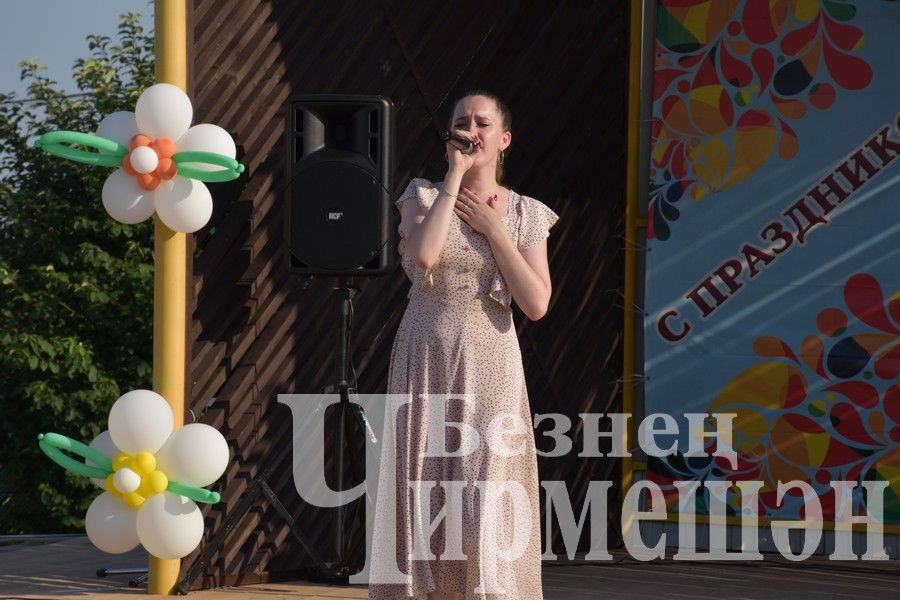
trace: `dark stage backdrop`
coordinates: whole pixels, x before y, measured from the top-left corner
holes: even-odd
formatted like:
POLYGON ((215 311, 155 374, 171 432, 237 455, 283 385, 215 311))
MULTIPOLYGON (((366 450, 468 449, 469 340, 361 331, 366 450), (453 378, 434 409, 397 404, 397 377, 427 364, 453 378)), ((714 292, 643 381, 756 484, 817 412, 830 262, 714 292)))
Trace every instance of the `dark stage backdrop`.
MULTIPOLYGON (((539 458, 541 480, 565 480, 577 518, 590 480, 613 480, 608 512, 611 545, 618 544, 619 461, 576 456, 582 445, 580 412, 621 412, 622 299, 625 189, 628 3, 601 0, 568 2, 508 2, 334 1, 196 0, 191 8, 191 92, 196 122, 214 122, 232 132, 247 173, 236 182, 216 186, 214 218, 197 237, 193 266, 194 309, 190 337, 191 411, 227 437, 233 457, 230 467, 214 488, 222 493, 222 504, 205 508, 208 530, 199 550, 181 562, 184 574, 280 447, 291 442, 291 413, 276 397, 282 393, 318 393, 336 380, 338 317, 333 278, 305 280, 289 274, 282 248, 287 184, 283 148, 286 99, 301 93, 381 94, 393 100, 398 116, 393 200, 413 176, 441 180, 446 169, 442 146, 436 142, 423 94, 408 61, 421 73, 424 90, 445 120, 457 92, 484 86, 506 99, 513 113, 513 145, 507 159, 507 184, 515 190, 545 202, 561 216, 548 241, 554 294, 547 317, 532 323, 516 308, 516 319, 533 413, 564 413, 572 419, 573 451, 561 458, 539 458)), ((269 501, 261 496, 234 528, 195 587, 245 583, 301 574, 313 564, 269 501)), ((363 282, 355 306, 351 353, 361 393, 385 393, 391 345, 404 309, 409 283, 399 265, 388 276, 363 282)), ((294 489, 290 453, 267 482, 324 557, 333 556, 332 511, 305 504, 294 489)), ((351 555, 360 567, 365 553, 361 513, 352 533, 351 555)), ((547 421, 536 433, 539 450, 551 448, 547 421)), ((554 516, 553 550, 564 551, 554 516)), ((579 549, 587 550, 589 527, 585 528, 579 549)), ((337 482, 330 464, 325 466, 331 487, 337 482)), ((394 232, 400 215, 392 205, 394 232)))

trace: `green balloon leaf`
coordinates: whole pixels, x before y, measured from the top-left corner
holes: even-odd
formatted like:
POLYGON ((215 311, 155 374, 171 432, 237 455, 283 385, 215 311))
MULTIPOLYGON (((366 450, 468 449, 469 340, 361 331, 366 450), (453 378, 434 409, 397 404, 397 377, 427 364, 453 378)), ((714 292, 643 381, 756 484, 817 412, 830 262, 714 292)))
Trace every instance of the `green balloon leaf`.
POLYGON ((59 156, 74 161, 92 165, 110 167, 120 167, 123 158, 128 154, 128 148, 112 140, 94 135, 71 131, 56 131, 44 134, 36 141, 36 146, 51 154, 59 156), (72 146, 73 144, 83 146, 110 153, 106 154, 79 149, 72 146))
MULTIPOLYGON (((56 433, 38 434, 39 445, 43 452, 55 462, 67 470, 76 474, 96 479, 105 479, 113 472, 111 459, 98 451, 78 441, 56 433), (70 452, 95 463, 100 467, 92 467, 69 456, 66 452, 70 452)), ((214 504, 220 501, 220 493, 174 481, 169 481, 167 488, 170 492, 186 497, 196 502, 214 504)))
POLYGON ((220 501, 220 494, 206 489, 188 485, 174 481, 169 481, 167 488, 171 492, 188 498, 196 502, 212 504, 216 503, 220 501))
POLYGON ((112 472, 112 463, 111 459, 98 451, 78 441, 56 433, 38 434, 39 445, 43 452, 55 462, 67 470, 79 475, 97 479, 106 479, 112 472), (69 456, 66 452, 72 453, 94 462, 99 467, 92 467, 69 456))
MULTIPOLYGON (((71 131, 56 131, 43 134, 36 142, 36 146, 51 154, 86 164, 109 167, 120 167, 123 159, 129 152, 128 148, 112 140, 94 135, 71 131), (96 152, 73 147, 77 145, 94 149, 96 152)), ((215 152, 193 151, 178 152, 172 157, 178 168, 179 175, 207 182, 226 182, 236 179, 244 172, 245 166, 232 158, 215 152), (197 162, 222 168, 215 170, 205 170, 197 162)))
POLYGON ((178 174, 205 182, 226 182, 237 178, 245 169, 244 165, 227 156, 213 152, 195 151, 183 151, 175 154, 172 159, 178 167, 178 174), (187 163, 204 163, 223 168, 219 170, 209 171, 187 163))

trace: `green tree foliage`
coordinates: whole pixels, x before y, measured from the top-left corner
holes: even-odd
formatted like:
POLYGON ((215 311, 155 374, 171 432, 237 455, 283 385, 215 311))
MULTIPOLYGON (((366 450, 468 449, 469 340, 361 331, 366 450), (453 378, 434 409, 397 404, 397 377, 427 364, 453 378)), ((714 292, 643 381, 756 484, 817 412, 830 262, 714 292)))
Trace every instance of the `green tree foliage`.
POLYGON ((40 134, 59 129, 93 133, 102 117, 118 110, 132 110, 142 90, 153 83, 153 33, 143 31, 137 14, 121 15, 116 39, 96 35, 87 37, 90 57, 76 60, 72 71, 80 93, 69 94, 42 74, 43 67, 32 60, 20 63, 22 80, 28 84, 26 97, 0 93, 0 420, 0 533, 33 533, 79 531, 88 505, 98 490, 85 478, 69 474, 46 457, 37 446, 37 433, 54 431, 87 443, 105 428, 109 409, 117 397, 128 390, 151 386, 153 270, 151 248, 152 220, 133 226, 119 224, 107 215, 101 203, 101 186, 111 170, 64 160, 35 149, 34 142, 40 134))

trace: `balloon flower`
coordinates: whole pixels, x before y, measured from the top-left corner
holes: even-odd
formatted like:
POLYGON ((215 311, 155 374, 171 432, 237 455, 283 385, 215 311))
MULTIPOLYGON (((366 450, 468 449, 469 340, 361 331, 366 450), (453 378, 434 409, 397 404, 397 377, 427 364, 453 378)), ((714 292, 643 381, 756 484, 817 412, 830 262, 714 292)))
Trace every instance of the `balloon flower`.
POLYGON ((219 494, 203 488, 219 478, 227 466, 229 453, 226 441, 219 431, 205 424, 192 423, 173 431, 174 417, 171 408, 162 396, 150 390, 134 390, 123 395, 112 406, 108 419, 108 428, 87 445, 59 434, 51 433, 38 435, 40 448, 53 460, 71 472, 92 478, 94 483, 105 490, 92 502, 86 514, 85 525, 88 537, 97 548, 108 553, 123 553, 141 545, 153 556, 166 559, 186 557, 200 543, 204 529, 204 521, 196 502, 215 503, 221 500, 219 494), (74 459, 68 452, 83 457, 84 462, 74 459))
POLYGON ((123 111, 111 113, 101 121, 95 135, 70 131, 59 131, 43 134, 36 144, 47 152, 78 162, 107 167, 118 167, 107 179, 102 190, 102 202, 109 215, 119 222, 133 224, 146 220, 156 212, 163 223, 174 231, 189 233, 199 230, 210 220, 213 207, 211 195, 204 182, 222 182, 236 179, 244 170, 244 166, 235 160, 236 148, 234 141, 228 132, 214 124, 199 124, 192 127, 193 111, 189 97, 176 85, 161 83, 149 87, 139 97, 134 112, 123 111))

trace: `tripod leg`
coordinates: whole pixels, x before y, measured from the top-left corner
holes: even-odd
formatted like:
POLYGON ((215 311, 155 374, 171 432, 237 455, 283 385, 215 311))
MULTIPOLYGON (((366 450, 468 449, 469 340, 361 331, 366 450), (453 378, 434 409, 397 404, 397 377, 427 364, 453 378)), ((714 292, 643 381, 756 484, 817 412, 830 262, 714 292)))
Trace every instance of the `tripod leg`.
MULTIPOLYGON (((184 577, 175 589, 181 594, 187 594, 194 580, 201 575, 209 565, 214 554, 220 550, 228 536, 237 524, 246 514, 263 492, 263 485, 270 490, 269 486, 264 484, 293 449, 293 443, 287 443, 282 446, 276 455, 253 481, 239 502, 229 514, 199 556, 187 571, 184 577)), ((328 571, 318 554, 310 547, 304 546, 309 555, 323 573, 328 571)), ((293 518, 287 515, 288 522, 292 527, 296 527, 293 518)))
POLYGON ((301 531, 293 517, 268 484, 264 481, 260 483, 262 494, 267 497, 275 509, 285 520, 288 524, 293 534, 303 547, 306 552, 311 556, 319 569, 324 571, 327 569, 312 549, 312 544, 307 536, 301 531))

